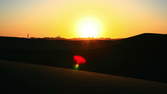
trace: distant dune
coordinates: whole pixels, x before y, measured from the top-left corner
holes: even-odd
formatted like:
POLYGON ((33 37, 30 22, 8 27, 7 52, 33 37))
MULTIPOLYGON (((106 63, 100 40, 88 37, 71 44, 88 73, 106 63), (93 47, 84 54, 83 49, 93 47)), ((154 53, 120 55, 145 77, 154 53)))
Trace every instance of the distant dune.
POLYGON ((167 94, 167 84, 157 83, 157 82, 141 80, 137 79, 121 77, 117 76, 101 74, 92 72, 80 71, 73 70, 69 69, 53 67, 38 65, 30 64, 26 64, 19 62, 12 62, 0 60, 1 86, 1 92, 5 91, 4 92, 3 94, 9 94, 13 93, 18 94, 18 93, 23 94, 76 94, 127 94, 167 94))
POLYGON ((79 67, 81 68, 79 69, 93 72, 97 72, 117 75, 129 77, 133 77, 148 80, 158 81, 167 83, 167 75, 166 77, 167 71, 166 65, 167 59, 166 60, 167 46, 166 44, 167 40, 167 34, 154 34, 146 33, 144 34, 138 35, 131 37, 123 39, 117 40, 80 40, 76 41, 72 40, 59 40, 37 39, 15 38, 5 37, 0 37, 0 44, 1 42, 0 51, 0 59, 4 60, 17 61, 41 65, 46 65, 67 68, 72 68, 74 64, 72 57, 75 55, 80 55, 86 58, 88 63, 79 67))
POLYGON ((142 34, 130 37, 128 38, 140 38, 151 37, 154 38, 152 37, 157 38, 155 37, 163 38, 167 37, 167 34, 163 34, 151 33, 144 33, 142 34))

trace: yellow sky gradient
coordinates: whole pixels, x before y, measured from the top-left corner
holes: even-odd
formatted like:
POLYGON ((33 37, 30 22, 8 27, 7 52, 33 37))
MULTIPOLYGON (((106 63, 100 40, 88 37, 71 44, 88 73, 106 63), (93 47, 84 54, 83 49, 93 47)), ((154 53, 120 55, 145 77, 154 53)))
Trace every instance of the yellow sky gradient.
POLYGON ((59 36, 67 38, 73 38, 80 37, 76 30, 76 25, 78 21, 79 20, 85 17, 90 16, 95 18, 99 20, 103 26, 103 28, 102 32, 99 37, 119 38, 123 38, 135 35, 142 33, 166 33, 167 29, 166 19, 161 19, 157 13, 150 8, 147 8, 135 2, 132 1, 134 0, 129 0, 129 2, 122 0, 117 0, 119 1, 113 0, 82 0, 84 1, 78 0, 62 0, 57 1, 53 0, 43 0, 46 2, 42 2, 28 7, 23 10, 18 10, 17 12, 13 11, 10 11, 7 16, 7 14, 1 17, 0 30, 0 36, 8 36, 25 37, 29 33, 31 37, 55 37, 59 36))

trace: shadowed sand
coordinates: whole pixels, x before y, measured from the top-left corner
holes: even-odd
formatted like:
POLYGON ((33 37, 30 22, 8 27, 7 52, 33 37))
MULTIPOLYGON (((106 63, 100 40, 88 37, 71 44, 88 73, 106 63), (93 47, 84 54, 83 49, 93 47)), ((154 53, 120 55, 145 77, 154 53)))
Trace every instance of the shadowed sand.
POLYGON ((142 80, 130 78, 120 77, 119 76, 107 75, 98 73, 82 71, 79 71, 68 69, 53 67, 44 66, 40 65, 27 64, 16 62, 5 61, 1 60, 0 63, 1 83, 2 87, 4 88, 0 88, 6 92, 6 93, 3 94, 14 93, 19 93, 26 94, 24 93, 32 94, 36 93, 37 94, 42 94, 40 93, 47 94, 98 94, 107 94, 105 93, 112 94, 167 94, 167 84, 160 83, 151 81, 142 80))

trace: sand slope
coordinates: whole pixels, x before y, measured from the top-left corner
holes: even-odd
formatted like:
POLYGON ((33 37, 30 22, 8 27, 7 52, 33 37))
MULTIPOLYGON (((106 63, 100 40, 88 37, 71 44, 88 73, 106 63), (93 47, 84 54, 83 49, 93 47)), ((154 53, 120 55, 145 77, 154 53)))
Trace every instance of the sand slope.
POLYGON ((167 94, 167 84, 160 83, 156 82, 142 80, 130 78, 121 77, 110 75, 101 74, 92 72, 79 71, 54 67, 45 66, 29 64, 14 62, 5 61, 1 60, 0 62, 1 86, 3 86, 3 88, 1 88, 1 92, 4 91, 6 92, 1 94, 17 93, 28 94, 35 94, 33 93, 39 94, 43 93, 44 94, 167 94))

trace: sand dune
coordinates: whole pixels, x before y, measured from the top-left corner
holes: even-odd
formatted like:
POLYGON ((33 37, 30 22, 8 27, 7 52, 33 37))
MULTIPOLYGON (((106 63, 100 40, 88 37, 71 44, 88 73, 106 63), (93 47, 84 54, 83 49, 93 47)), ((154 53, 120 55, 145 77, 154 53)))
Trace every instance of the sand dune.
POLYGON ((6 92, 6 93, 3 94, 14 93, 19 93, 26 94, 24 93, 32 94, 36 93, 37 94, 42 94, 40 93, 47 94, 76 94, 107 94, 105 93, 114 94, 167 94, 167 84, 160 83, 156 82, 137 79, 121 77, 117 76, 103 74, 91 72, 81 71, 79 71, 68 69, 53 67, 38 65, 29 64, 14 62, 0 60, 1 85, 4 87, 0 88, 6 92))

